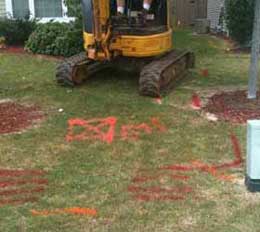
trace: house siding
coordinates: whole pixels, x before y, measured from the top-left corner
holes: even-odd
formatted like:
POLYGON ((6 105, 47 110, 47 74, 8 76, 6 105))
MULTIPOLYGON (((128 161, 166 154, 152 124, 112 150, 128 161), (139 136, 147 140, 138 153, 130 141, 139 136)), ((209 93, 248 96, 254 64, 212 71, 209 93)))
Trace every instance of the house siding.
POLYGON ((5 0, 0 0, 0 17, 2 17, 6 15, 5 2, 5 0))
POLYGON ((207 18, 210 20, 210 25, 211 29, 217 29, 219 24, 220 15, 222 6, 224 5, 225 0, 208 0, 207 18))

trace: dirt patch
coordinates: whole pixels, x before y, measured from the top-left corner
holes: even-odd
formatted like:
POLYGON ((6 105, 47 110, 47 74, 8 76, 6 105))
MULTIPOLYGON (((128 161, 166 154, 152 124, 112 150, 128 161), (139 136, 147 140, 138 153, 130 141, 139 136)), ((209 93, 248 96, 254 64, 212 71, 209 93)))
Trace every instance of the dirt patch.
POLYGON ((6 101, 8 102, 4 102, 0 103, 0 134, 6 134, 18 132, 22 131, 31 126, 32 126, 35 121, 43 119, 43 114, 37 106, 28 106, 22 105, 14 102, 6 101))
POLYGON ((218 93, 210 97, 208 102, 203 109, 205 111, 212 114, 216 115, 219 119, 235 123, 245 123, 251 119, 260 119, 260 92, 258 92, 256 100, 251 100, 247 99, 247 91, 234 91, 232 92, 224 92, 218 93))

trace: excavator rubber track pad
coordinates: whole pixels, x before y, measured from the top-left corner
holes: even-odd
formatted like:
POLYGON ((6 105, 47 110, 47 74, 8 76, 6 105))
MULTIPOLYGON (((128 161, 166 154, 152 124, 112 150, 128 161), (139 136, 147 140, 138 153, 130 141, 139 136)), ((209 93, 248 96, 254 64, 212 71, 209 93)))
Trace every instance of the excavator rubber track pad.
POLYGON ((83 62, 88 62, 88 60, 85 52, 82 52, 82 53, 75 55, 66 59, 58 64, 56 71, 56 80, 58 84, 65 86, 69 86, 73 87, 75 84, 73 80, 73 75, 75 71, 75 67, 83 62))
POLYGON ((66 59, 58 65, 56 73, 56 79, 57 83, 63 86, 67 86, 74 87, 74 86, 82 84, 88 77, 101 70, 107 67, 107 64, 104 62, 100 62, 88 59, 86 54, 87 53, 83 52, 81 53, 73 56, 66 59))
POLYGON ((195 63, 195 57, 193 52, 187 51, 183 51, 173 50, 165 55, 157 58, 143 68, 140 75, 140 79, 139 83, 140 87, 140 94, 144 96, 156 97, 160 97, 162 92, 171 89, 178 81, 183 79, 188 73, 189 69, 194 67, 195 63))

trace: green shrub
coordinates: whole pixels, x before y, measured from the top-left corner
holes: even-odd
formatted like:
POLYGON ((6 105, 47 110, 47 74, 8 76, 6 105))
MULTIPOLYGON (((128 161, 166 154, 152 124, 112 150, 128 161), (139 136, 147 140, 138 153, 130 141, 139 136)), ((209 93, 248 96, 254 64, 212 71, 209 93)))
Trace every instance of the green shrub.
POLYGON ((37 28, 31 35, 28 40, 26 44, 26 49, 34 53, 51 55, 60 56, 65 56, 67 57, 78 53, 82 51, 83 49, 82 29, 81 22, 77 21, 69 23, 65 23, 51 22, 44 24, 38 24, 37 28))
POLYGON ((226 16, 225 16, 227 24, 227 27, 229 31, 231 38, 243 45, 250 43, 250 42, 252 38, 253 22, 254 18, 254 4, 255 0, 226 0, 226 16))
POLYGON ((81 18, 82 14, 81 5, 80 0, 65 0, 65 3, 68 9, 68 16, 77 17, 77 18, 81 18))
POLYGON ((34 30, 36 27, 36 22, 35 20, 23 19, 12 19, 2 18, 4 19, 0 19, 0 37, 4 37, 7 45, 24 45, 25 41, 27 41, 30 35, 34 30))

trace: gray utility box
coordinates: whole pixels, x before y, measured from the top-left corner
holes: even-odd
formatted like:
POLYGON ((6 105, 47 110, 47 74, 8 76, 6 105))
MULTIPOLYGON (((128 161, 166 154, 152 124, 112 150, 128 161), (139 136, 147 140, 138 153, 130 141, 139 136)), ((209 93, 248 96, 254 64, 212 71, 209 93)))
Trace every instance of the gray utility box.
POLYGON ((249 122, 248 120, 248 125, 247 146, 247 171, 246 184, 248 188, 249 191, 254 192, 260 192, 260 120, 251 120, 249 122))
POLYGON ((195 22, 195 32, 199 34, 206 34, 210 32, 210 20, 206 19, 196 19, 195 22))

